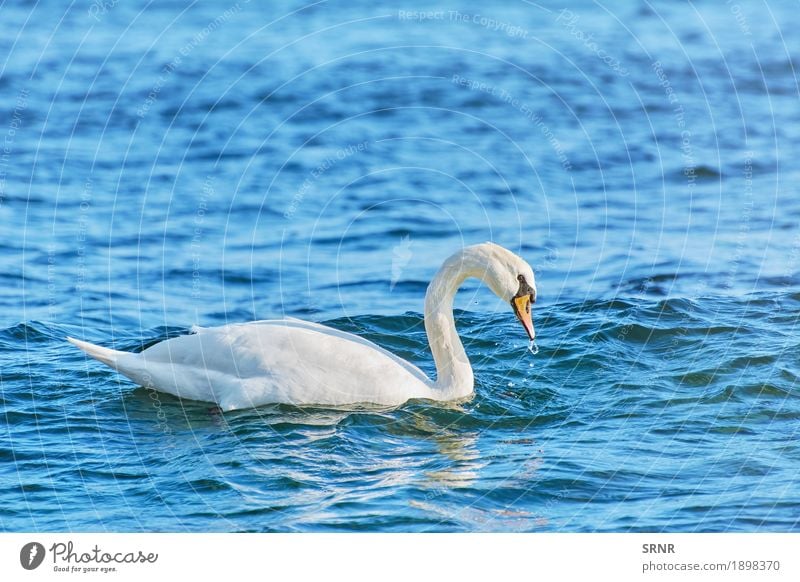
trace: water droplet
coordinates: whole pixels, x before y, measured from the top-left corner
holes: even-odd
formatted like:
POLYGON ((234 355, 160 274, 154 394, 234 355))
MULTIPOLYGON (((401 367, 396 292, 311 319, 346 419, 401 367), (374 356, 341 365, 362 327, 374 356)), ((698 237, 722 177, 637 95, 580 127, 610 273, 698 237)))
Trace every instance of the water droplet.
POLYGON ((534 340, 531 340, 529 344, 528 349, 532 355, 534 355, 538 354, 539 350, 539 349, 534 340))

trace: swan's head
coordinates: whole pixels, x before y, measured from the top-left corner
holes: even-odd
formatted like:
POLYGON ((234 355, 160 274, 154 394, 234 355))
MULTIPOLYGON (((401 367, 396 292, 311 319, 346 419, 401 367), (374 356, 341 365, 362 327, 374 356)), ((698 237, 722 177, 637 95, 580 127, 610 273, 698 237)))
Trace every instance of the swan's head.
POLYGON ((508 250, 493 243, 486 243, 472 247, 477 254, 483 257, 486 267, 482 278, 494 293, 503 300, 510 304, 516 316, 522 324, 530 340, 534 339, 535 331, 532 319, 532 306, 535 302, 537 293, 534 272, 530 265, 520 257, 508 250))

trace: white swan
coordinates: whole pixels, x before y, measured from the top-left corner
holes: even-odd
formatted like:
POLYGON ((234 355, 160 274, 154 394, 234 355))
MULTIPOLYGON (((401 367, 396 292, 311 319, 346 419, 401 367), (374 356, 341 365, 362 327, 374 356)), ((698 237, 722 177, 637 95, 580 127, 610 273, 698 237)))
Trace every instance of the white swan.
POLYGON ((364 338, 318 324, 294 319, 260 321, 209 328, 196 328, 196 333, 166 340, 137 353, 121 352, 71 338, 67 339, 92 357, 108 365, 140 385, 188 399, 213 402, 226 411, 276 403, 300 405, 344 405, 360 403, 399 405, 410 399, 452 400, 467 397, 473 392, 473 373, 454 324, 453 299, 461 283, 470 276, 482 279, 496 295, 509 302, 532 341, 535 334, 531 316, 531 305, 537 297, 533 271, 526 261, 492 242, 464 248, 446 260, 428 287, 425 300, 425 325, 438 376, 433 382, 418 368, 364 338))

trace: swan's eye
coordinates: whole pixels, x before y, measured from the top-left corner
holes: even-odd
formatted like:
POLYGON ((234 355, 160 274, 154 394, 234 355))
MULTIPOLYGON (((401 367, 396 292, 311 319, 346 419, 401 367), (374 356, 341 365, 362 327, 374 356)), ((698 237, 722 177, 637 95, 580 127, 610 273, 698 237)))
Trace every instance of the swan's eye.
POLYGON ((519 282, 524 282, 525 280, 524 276, 520 274, 517 278, 519 282))

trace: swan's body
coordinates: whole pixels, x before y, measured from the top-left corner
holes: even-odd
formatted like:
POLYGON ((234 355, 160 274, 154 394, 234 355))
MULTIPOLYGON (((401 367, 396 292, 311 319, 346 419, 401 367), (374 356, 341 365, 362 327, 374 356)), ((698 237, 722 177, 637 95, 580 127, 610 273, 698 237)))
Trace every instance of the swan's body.
POLYGON ((496 294, 512 302, 531 339, 533 334, 529 305, 526 318, 522 304, 525 299, 536 300, 533 272, 524 261, 509 251, 491 243, 464 248, 447 260, 429 286, 425 302, 425 325, 437 369, 437 381, 431 380, 418 368, 364 338, 328 327, 295 319, 261 321, 210 328, 197 328, 195 333, 166 340, 138 353, 121 352, 68 338, 74 344, 96 359, 110 366, 140 385, 188 399, 214 402, 223 410, 247 408, 270 403, 333 405, 364 403, 399 405, 410 399, 454 400, 469 396, 473 390, 473 372, 455 328, 452 311, 453 298, 463 280, 471 276, 483 279, 496 294))
POLYGON ((374 344, 355 335, 317 324, 292 319, 259 321, 213 328, 196 328, 196 333, 160 342, 137 354, 115 351, 72 340, 80 348, 139 384, 188 399, 215 402, 224 410, 247 408, 266 403, 337 405, 364 402, 389 405, 399 404, 410 398, 436 398, 423 371, 374 344))

